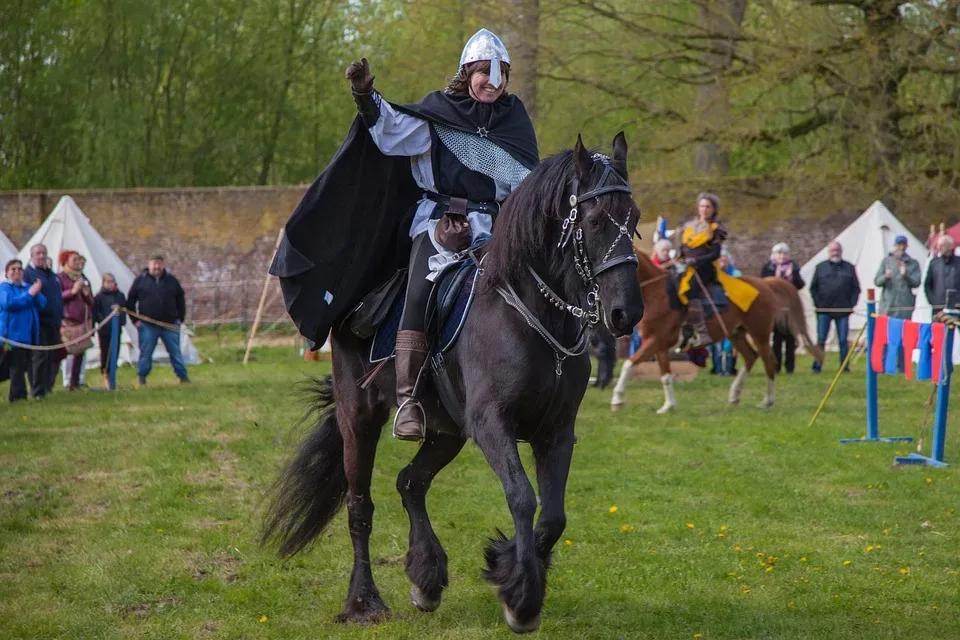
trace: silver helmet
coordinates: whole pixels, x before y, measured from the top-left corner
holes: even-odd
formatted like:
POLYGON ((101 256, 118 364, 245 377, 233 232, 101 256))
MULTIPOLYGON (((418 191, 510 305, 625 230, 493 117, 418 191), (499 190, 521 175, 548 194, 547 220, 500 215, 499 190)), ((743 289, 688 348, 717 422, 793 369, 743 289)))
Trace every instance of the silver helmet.
POLYGON ((499 37, 485 28, 480 28, 467 42, 461 54, 458 76, 463 77, 465 65, 476 61, 490 61, 490 82, 494 87, 499 87, 502 81, 500 62, 510 63, 510 57, 505 46, 499 37))

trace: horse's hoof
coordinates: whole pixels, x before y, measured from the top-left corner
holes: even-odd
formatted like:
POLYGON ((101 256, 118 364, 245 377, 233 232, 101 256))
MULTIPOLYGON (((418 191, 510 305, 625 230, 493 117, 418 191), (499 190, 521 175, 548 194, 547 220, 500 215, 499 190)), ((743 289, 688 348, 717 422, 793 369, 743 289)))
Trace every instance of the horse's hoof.
POLYGON ((442 602, 442 597, 435 600, 430 599, 420 588, 415 585, 411 585, 410 592, 411 603, 419 611, 428 613, 436 611, 440 606, 442 602))
POLYGON ((354 610, 343 610, 334 620, 339 623, 351 623, 366 624, 382 622, 390 617, 390 610, 384 605, 382 609, 378 608, 374 608, 354 610))
POLYGON ((656 411, 657 414, 662 415, 667 413, 676 407, 673 405, 664 405, 656 411))
POLYGON ((737 405, 741 402, 739 398, 730 398, 727 402, 731 405, 737 405))
POLYGON ((525 623, 521 623, 515 616, 509 608, 504 604, 503 608, 504 614, 504 618, 509 628, 515 633, 527 633, 532 632, 538 629, 541 623, 541 614, 539 613, 533 618, 525 623))
POLYGON ((625 404, 621 403, 614 403, 616 404, 611 404, 611 411, 613 412, 617 412, 621 410, 625 404))
POLYGON ((774 405, 774 401, 767 401, 765 400, 757 405, 757 408, 761 409, 765 409, 770 408, 774 405))

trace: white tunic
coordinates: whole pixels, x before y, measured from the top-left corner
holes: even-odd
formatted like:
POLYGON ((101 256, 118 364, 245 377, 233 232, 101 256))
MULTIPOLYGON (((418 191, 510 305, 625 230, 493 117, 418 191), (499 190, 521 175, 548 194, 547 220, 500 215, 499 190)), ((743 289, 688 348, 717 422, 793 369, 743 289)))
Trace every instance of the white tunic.
MULTIPOLYGON (((397 111, 376 93, 374 98, 379 102, 380 116, 369 130, 372 139, 383 154, 390 156, 410 156, 412 176, 417 185, 426 191, 437 193, 434 178, 434 170, 431 150, 432 142, 429 124, 426 120, 397 111)), ((433 280, 439 271, 452 261, 453 253, 436 243, 434 231, 439 220, 430 220, 436 204, 424 195, 418 202, 409 236, 414 237, 426 231, 438 253, 429 260, 431 273, 428 279, 433 280)), ((478 212, 469 212, 467 216, 471 230, 473 243, 484 236, 489 237, 493 222, 492 216, 478 212)), ((519 183, 504 182, 494 179, 497 202, 502 202, 519 183)))

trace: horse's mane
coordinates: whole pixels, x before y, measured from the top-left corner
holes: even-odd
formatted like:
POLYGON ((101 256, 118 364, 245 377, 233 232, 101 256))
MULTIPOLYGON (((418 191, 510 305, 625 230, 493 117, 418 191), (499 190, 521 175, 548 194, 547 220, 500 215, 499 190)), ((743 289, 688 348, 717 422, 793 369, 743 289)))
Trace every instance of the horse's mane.
POLYGON ((497 286, 511 281, 516 282, 525 272, 525 265, 534 264, 544 257, 550 233, 554 231, 551 222, 560 220, 560 212, 569 207, 566 200, 567 184, 573 172, 573 151, 568 149, 549 157, 538 164, 504 202, 496 222, 492 236, 487 245, 487 257, 484 262, 484 279, 489 286, 497 286))

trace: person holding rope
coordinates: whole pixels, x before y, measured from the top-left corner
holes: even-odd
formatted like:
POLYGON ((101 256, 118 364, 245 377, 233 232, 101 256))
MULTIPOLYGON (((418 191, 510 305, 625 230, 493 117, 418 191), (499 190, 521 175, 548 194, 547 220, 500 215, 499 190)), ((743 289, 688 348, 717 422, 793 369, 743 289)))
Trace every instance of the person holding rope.
POLYGON ((173 370, 181 383, 190 383, 188 373, 181 353, 179 325, 184 321, 186 312, 184 292, 178 280, 165 269, 163 255, 153 254, 147 266, 135 280, 129 290, 125 307, 147 319, 137 320, 134 324, 138 329, 139 353, 138 370, 139 384, 143 387, 152 368, 153 353, 158 340, 162 340, 169 355, 173 370))
MULTIPOLYGON (((859 280, 854 265, 842 259, 842 247, 839 242, 833 241, 828 245, 829 259, 817 265, 810 286, 810 292, 817 311, 817 323, 818 345, 821 349, 825 346, 831 323, 835 323, 841 367, 845 361, 849 346, 848 341, 849 318, 858 302, 861 290, 859 280)), ((821 372, 821 363, 814 361, 812 369, 815 374, 821 372)))
MULTIPOLYGON (((0 337, 23 344, 34 345, 38 343, 40 338, 40 320, 39 313, 46 305, 46 298, 41 292, 43 283, 40 279, 28 285, 23 281, 24 271, 20 260, 14 259, 6 263, 4 272, 5 278, 0 285, 0 337)), ((27 399, 26 376, 30 355, 27 349, 3 342, 1 356, 8 362, 10 383, 8 398, 10 402, 27 399)))
MULTIPOLYGON (((97 331, 100 356, 100 368, 105 388, 110 388, 109 379, 109 359, 112 342, 112 332, 110 319, 113 306, 126 307, 126 297, 123 292, 119 291, 115 276, 110 273, 104 273, 102 277, 102 285, 101 289, 94 298, 94 321, 98 327, 97 331)), ((126 314, 121 313, 119 319, 119 326, 123 327, 126 322, 126 314)))
MULTIPOLYGON (((41 291, 46 301, 45 307, 39 310, 39 338, 37 343, 40 347, 61 344, 60 332, 63 315, 63 304, 60 283, 53 271, 46 246, 42 244, 37 244, 31 247, 30 256, 30 264, 24 269, 23 280, 28 286, 41 281, 41 291)), ((59 358, 56 350, 36 350, 31 353, 28 375, 31 397, 40 398, 51 392, 59 358)))
MULTIPOLYGON (((93 297, 89 283, 82 273, 82 262, 80 254, 71 250, 60 251, 59 259, 62 269, 58 275, 63 303, 63 318, 61 328, 61 338, 64 343, 71 341, 92 328, 92 317, 93 297)), ((67 353, 72 356, 69 369, 64 369, 65 385, 71 391, 79 388, 82 363, 86 345, 92 345, 92 341, 86 341, 67 349, 67 353)))

